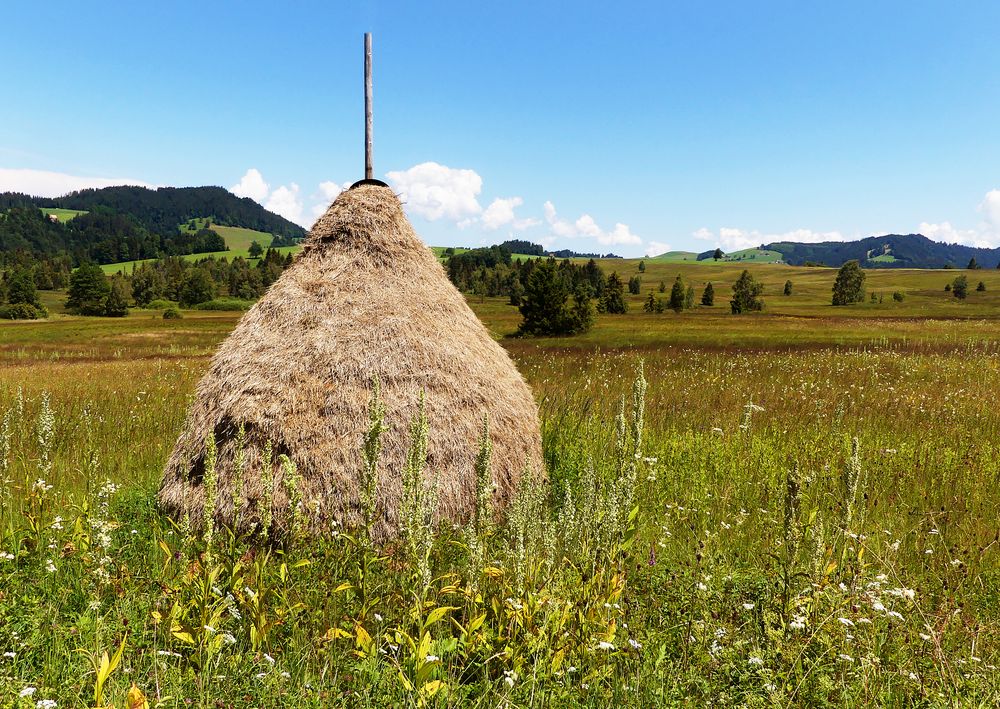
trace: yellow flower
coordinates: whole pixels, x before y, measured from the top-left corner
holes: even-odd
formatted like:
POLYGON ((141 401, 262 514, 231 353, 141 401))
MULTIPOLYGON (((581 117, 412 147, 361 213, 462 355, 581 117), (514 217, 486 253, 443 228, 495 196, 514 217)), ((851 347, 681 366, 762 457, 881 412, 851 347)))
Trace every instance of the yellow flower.
POLYGON ((149 704, 143 692, 133 683, 127 694, 127 709, 149 709, 149 704))

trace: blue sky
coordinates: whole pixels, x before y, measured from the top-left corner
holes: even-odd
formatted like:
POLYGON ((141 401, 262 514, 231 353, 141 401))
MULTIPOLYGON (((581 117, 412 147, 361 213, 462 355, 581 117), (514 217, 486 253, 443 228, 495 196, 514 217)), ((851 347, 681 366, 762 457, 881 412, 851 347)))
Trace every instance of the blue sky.
POLYGON ((819 241, 916 230, 941 240, 1000 246, 1000 2, 886 2, 488 3, 258 2, 82 3, 50 1, 7 5, 0 29, 0 56, 5 76, 0 124, 0 188, 45 193, 117 182, 232 187, 308 227, 341 186, 362 177, 361 33, 375 33, 375 168, 403 195, 417 231, 431 244, 478 245, 517 236, 560 248, 634 255, 671 249, 735 248, 781 238, 819 241))

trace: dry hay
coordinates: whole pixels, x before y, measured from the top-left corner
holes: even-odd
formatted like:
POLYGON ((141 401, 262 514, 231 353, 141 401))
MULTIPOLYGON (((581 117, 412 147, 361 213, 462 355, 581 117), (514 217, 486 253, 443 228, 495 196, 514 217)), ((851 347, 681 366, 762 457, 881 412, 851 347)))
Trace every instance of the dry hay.
POLYGON ((310 232, 301 255, 244 316, 220 347, 199 385, 189 417, 167 464, 158 497, 161 507, 178 519, 188 514, 195 529, 203 526, 205 449, 210 434, 216 438, 218 489, 215 521, 247 533, 259 522, 257 510, 264 493, 261 471, 265 443, 274 444, 274 517, 277 535, 288 529, 288 498, 277 457, 286 453, 297 465, 307 525, 312 534, 327 532, 335 521, 351 528, 363 520, 359 502, 372 381, 378 376, 386 409, 375 537, 382 540, 396 535, 402 472, 410 442, 409 427, 424 391, 429 432, 427 475, 438 479, 438 520, 460 522, 469 518, 475 503, 474 461, 484 415, 489 417, 496 508, 506 508, 525 469, 543 472, 537 408, 530 391, 504 349, 494 341, 409 224, 397 197, 386 187, 364 185, 342 193, 310 232), (246 501, 235 518, 232 497, 236 475, 237 433, 242 424, 246 437, 243 494, 246 501))

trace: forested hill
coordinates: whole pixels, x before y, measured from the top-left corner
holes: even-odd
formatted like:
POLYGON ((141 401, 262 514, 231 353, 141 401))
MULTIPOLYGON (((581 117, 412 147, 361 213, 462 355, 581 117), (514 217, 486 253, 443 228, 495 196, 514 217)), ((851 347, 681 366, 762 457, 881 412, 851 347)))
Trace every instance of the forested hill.
POLYGON ((791 265, 803 265, 809 263, 837 267, 850 260, 858 260, 864 268, 942 268, 946 267, 965 268, 974 257, 979 267, 994 268, 1000 263, 1000 249, 980 248, 933 241, 920 234, 894 235, 867 238, 849 242, 798 243, 788 242, 778 242, 762 245, 762 249, 779 252, 784 262, 791 265))
POLYGON ((68 259, 75 265, 88 260, 101 264, 175 255, 212 252, 226 250, 225 242, 219 234, 209 229, 180 229, 192 220, 209 218, 214 225, 240 227, 275 235, 284 240, 301 238, 306 234, 303 228, 267 210, 249 198, 240 198, 220 187, 161 188, 153 190, 141 187, 124 186, 78 191, 59 198, 39 198, 17 193, 0 193, 0 264, 55 258, 68 259), (42 208, 76 210, 82 213, 66 222, 55 221, 41 212, 42 208))
POLYGON ((41 198, 11 193, 0 194, 0 209, 24 205, 27 201, 35 206, 90 211, 100 207, 118 214, 131 216, 149 231, 161 234, 173 234, 179 225, 192 219, 210 217, 215 224, 241 227, 292 238, 302 238, 306 231, 298 225, 265 209, 250 198, 241 198, 220 187, 164 187, 153 189, 135 186, 116 186, 98 189, 86 189, 56 198, 41 198))

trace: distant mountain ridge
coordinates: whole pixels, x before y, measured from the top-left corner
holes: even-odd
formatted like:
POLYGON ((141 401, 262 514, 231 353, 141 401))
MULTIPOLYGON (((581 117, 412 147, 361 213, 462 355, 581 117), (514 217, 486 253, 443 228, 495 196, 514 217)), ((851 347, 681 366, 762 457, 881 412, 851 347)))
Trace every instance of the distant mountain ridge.
POLYGON ((220 187, 166 187, 155 189, 133 186, 117 186, 98 189, 86 189, 55 198, 42 198, 19 193, 0 193, 0 264, 18 258, 17 253, 32 258, 69 257, 74 264, 89 261, 104 264, 163 256, 211 252, 225 249, 225 242, 217 233, 204 229, 192 231, 179 228, 193 220, 209 218, 214 225, 249 229, 278 237, 276 241, 287 245, 305 236, 306 229, 270 211, 248 198, 241 198, 220 187), (40 212, 41 208, 85 211, 65 222, 51 220, 40 212))
POLYGON ((813 263, 837 268, 849 260, 857 260, 864 268, 965 268, 974 257, 979 267, 994 268, 1000 263, 1000 248, 982 248, 934 241, 921 234, 874 236, 854 241, 844 242, 799 243, 795 242, 773 242, 760 248, 780 253, 784 262, 790 265, 801 265, 813 263))
POLYGON ((226 226, 236 226, 292 238, 302 238, 306 232, 302 227, 266 209, 250 198, 236 196, 224 188, 215 186, 189 187, 164 187, 153 189, 136 186, 116 186, 97 189, 85 189, 54 198, 45 198, 16 193, 0 193, 0 209, 31 204, 37 207, 61 208, 88 211, 101 208, 123 215, 130 215, 151 232, 163 234, 173 233, 179 225, 192 219, 210 217, 214 223, 226 226))

